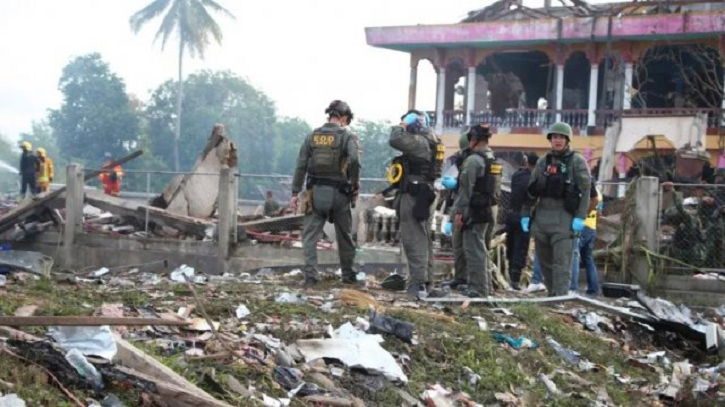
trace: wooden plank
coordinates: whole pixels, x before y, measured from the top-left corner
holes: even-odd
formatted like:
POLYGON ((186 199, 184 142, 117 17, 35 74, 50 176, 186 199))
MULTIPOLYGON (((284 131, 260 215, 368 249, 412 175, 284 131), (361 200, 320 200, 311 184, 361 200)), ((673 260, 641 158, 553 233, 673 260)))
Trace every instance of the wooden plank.
MULTIPOLYGON (((64 193, 66 186, 51 192, 39 199, 34 199, 18 206, 0 218, 0 232, 4 231, 19 222, 46 209, 46 205, 64 193)), ((143 154, 143 150, 139 150, 127 156, 111 162, 109 167, 123 164, 134 159, 143 154)), ((103 170, 90 171, 84 175, 84 181, 97 176, 104 172, 103 170)))
POLYGON ((206 229, 214 224, 213 222, 185 216, 173 214, 161 209, 144 205, 139 205, 133 201, 129 201, 119 198, 106 195, 99 191, 87 191, 85 201, 89 204, 102 210, 124 217, 130 217, 136 219, 141 223, 145 222, 146 212, 148 211, 149 220, 160 225, 170 227, 193 235, 200 238, 204 236, 206 229))
POLYGON ((544 304, 554 304, 577 300, 579 296, 575 294, 569 294, 564 296, 548 297, 520 298, 490 298, 447 297, 439 298, 425 298, 420 301, 431 303, 461 303, 468 301, 472 304, 482 304, 487 305, 510 304, 529 303, 544 304))
POLYGON ((0 326, 96 326, 109 325, 132 326, 182 326, 189 325, 187 321, 157 318, 117 317, 98 317, 76 316, 38 316, 26 317, 0 316, 0 326))
POLYGON ((212 407, 232 407, 230 404, 216 399, 209 395, 204 396, 194 391, 197 390, 202 391, 189 382, 190 387, 186 386, 182 387, 174 384, 161 381, 154 377, 124 366, 117 366, 113 367, 118 371, 135 378, 148 382, 153 383, 155 388, 155 394, 159 397, 159 401, 170 407, 195 407, 199 406, 212 407))
POLYGON ((263 232, 286 231, 301 229, 303 227, 304 219, 304 215, 290 215, 278 217, 261 219, 242 223, 238 225, 241 230, 260 233, 263 232))

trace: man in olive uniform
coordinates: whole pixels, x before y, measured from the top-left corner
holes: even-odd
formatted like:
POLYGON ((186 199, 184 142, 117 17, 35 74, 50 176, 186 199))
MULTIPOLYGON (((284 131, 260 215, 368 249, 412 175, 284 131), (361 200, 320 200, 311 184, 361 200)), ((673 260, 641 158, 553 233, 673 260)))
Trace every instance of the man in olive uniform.
POLYGON ((545 284, 550 296, 566 295, 569 290, 574 239, 583 229, 589 203, 588 197, 591 185, 589 170, 585 160, 581 154, 572 150, 570 146, 572 132, 570 124, 559 122, 554 124, 548 129, 547 136, 552 149, 544 156, 539 159, 532 173, 528 191, 531 199, 522 206, 521 224, 523 232, 528 232, 531 221, 532 211, 535 208, 531 230, 535 239, 535 247, 540 263, 545 284))
POLYGON ((306 177, 305 217, 303 235, 303 240, 305 263, 305 287, 317 284, 317 257, 316 246, 321 236, 326 220, 334 223, 342 274, 343 283, 356 283, 356 274, 353 269, 355 250, 351 234, 352 221, 351 204, 359 189, 360 162, 358 145, 356 136, 349 131, 348 126, 353 117, 350 107, 344 101, 334 100, 325 111, 328 116, 328 122, 307 137, 300 149, 292 185, 292 195, 290 206, 293 210, 297 208, 298 196, 306 177))
POLYGON ((436 158, 439 141, 430 127, 425 114, 412 109, 402 117, 399 125, 392 127, 388 145, 403 153, 400 159, 403 169, 403 176, 394 203, 400 223, 400 238, 408 263, 407 293, 415 296, 429 289, 433 281, 433 256, 431 236, 429 232, 432 207, 435 197, 433 184, 439 171, 436 158))
POLYGON ((503 166, 497 163, 493 152, 487 144, 491 134, 487 125, 479 124, 471 128, 469 135, 471 154, 464 162, 460 176, 459 194, 453 209, 456 228, 462 231, 464 253, 467 266, 469 287, 463 294, 472 297, 488 296, 494 293, 488 268, 488 250, 489 230, 494 227, 500 195, 501 178, 503 166))
POLYGON ((463 245, 463 235, 462 230, 453 227, 452 222, 453 218, 452 207, 459 193, 459 181, 463 163, 467 157, 471 154, 470 141, 470 127, 465 127, 461 133, 459 140, 459 150, 450 158, 458 170, 458 176, 455 178, 443 177, 442 184, 450 193, 449 201, 451 206, 450 219, 446 226, 446 233, 452 235, 452 246, 454 257, 454 275, 452 280, 442 282, 441 286, 447 286, 452 289, 456 289, 468 284, 468 274, 467 267, 463 245))

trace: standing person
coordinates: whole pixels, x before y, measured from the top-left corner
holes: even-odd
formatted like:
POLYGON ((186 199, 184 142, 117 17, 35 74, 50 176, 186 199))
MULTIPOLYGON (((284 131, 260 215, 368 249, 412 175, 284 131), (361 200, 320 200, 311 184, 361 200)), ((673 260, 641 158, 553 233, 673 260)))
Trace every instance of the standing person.
POLYGON ((49 191, 50 185, 54 178, 54 168, 53 161, 48 157, 44 148, 39 148, 36 150, 39 167, 37 175, 37 188, 39 193, 45 193, 49 191))
POLYGON ((579 287, 580 258, 585 266, 587 274, 587 286, 586 295, 596 296, 598 293, 598 277, 596 265, 593 256, 594 245, 596 238, 596 230, 598 214, 601 210, 603 199, 602 194, 596 186, 596 182, 592 176, 589 200, 588 213, 587 217, 584 222, 584 228, 574 245, 574 249, 572 263, 572 273, 570 287, 570 291, 578 293, 579 287))
POLYGON ((111 158, 111 154, 107 152, 104 156, 107 161, 101 168, 110 170, 99 175, 99 179, 104 187, 104 193, 108 195, 117 197, 120 195, 121 185, 121 181, 124 174, 121 165, 116 165, 111 168, 112 161, 111 158))
POLYGON ((453 219, 452 206, 458 196, 460 175, 463 163, 467 157, 471 154, 470 143, 470 127, 465 127, 463 130, 459 139, 459 150, 450 158, 457 169, 458 173, 457 178, 449 177, 444 177, 441 184, 450 192, 449 201, 451 208, 449 212, 450 219, 446 226, 446 233, 452 235, 452 246, 454 257, 454 275, 452 280, 442 282, 441 286, 446 286, 452 289, 457 289, 468 285, 468 274, 467 267, 463 245, 463 237, 462 230, 453 227, 452 222, 453 219))
POLYGON ((19 169, 21 180, 21 186, 20 199, 24 199, 27 195, 28 191, 32 197, 36 197, 36 177, 39 167, 37 158, 32 151, 32 146, 29 142, 23 141, 20 145, 22 151, 20 159, 19 169))
POLYGON ((571 127, 568 123, 559 122, 554 124, 548 129, 547 136, 552 148, 545 156, 540 158, 532 173, 529 186, 529 194, 532 199, 523 205, 521 224, 523 230, 528 233, 533 209, 535 210, 533 223, 531 227, 535 240, 535 246, 545 283, 550 296, 560 296, 568 294, 570 283, 574 237, 582 232, 589 202, 590 176, 586 162, 581 154, 571 149, 570 144, 572 133, 571 127))
POLYGON ((433 281, 433 261, 432 240, 430 232, 430 219, 435 198, 434 182, 441 174, 444 148, 429 125, 427 115, 416 110, 409 110, 401 119, 401 124, 392 127, 388 145, 402 153, 400 160, 403 170, 402 179, 394 201, 394 206, 400 222, 400 238, 408 263, 407 293, 416 296, 430 289, 433 281))
POLYGON ((491 134, 487 125, 480 124, 471 128, 469 143, 472 153, 464 162, 460 176, 460 185, 459 194, 453 209, 456 228, 462 230, 463 242, 469 281, 469 287, 463 294, 472 297, 490 296, 493 292, 490 274, 488 270, 488 251, 487 244, 489 236, 488 230, 494 226, 497 216, 497 210, 500 197, 500 186, 503 166, 497 163, 494 155, 488 144, 491 134))
POLYGON ((269 217, 276 216, 279 214, 280 207, 278 202, 273 198, 273 192, 270 190, 266 192, 266 198, 264 204, 264 215, 269 217))
POLYGON ((520 279, 522 270, 526 267, 530 239, 530 235, 521 228, 521 210, 524 203, 528 198, 527 192, 531 173, 538 159, 538 155, 533 152, 529 154, 524 154, 522 158, 523 164, 512 176, 511 181, 511 194, 508 211, 506 218, 506 243, 511 287, 515 290, 520 290, 520 279))
POLYGON ((324 112, 328 115, 327 123, 313 131, 305 140, 300 149, 292 185, 292 197, 289 206, 296 211, 301 190, 306 176, 305 191, 305 199, 302 208, 305 215, 303 235, 305 266, 305 287, 311 287, 318 283, 317 243, 321 237, 324 225, 329 220, 334 223, 342 272, 342 283, 353 284, 357 282, 353 267, 355 251, 351 233, 352 225, 351 203, 359 188, 359 177, 360 171, 359 150, 356 136, 347 127, 354 116, 348 104, 335 99, 324 112))

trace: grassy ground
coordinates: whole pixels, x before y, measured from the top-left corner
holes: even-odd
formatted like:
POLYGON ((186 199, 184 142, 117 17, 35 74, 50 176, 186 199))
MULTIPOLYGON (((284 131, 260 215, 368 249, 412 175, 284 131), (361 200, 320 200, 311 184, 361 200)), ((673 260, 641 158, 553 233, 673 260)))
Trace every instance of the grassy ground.
MULTIPOLYGON (((642 383, 657 383, 659 379, 654 372, 627 364, 626 352, 548 308, 533 306, 519 306, 510 308, 514 315, 509 317, 493 313, 487 308, 472 306, 466 309, 456 306, 447 310, 457 323, 439 321, 404 308, 390 309, 389 315, 415 324, 419 345, 409 345, 393 337, 386 337, 383 347, 391 353, 409 355, 410 361, 405 368, 410 382, 402 388, 416 398, 431 384, 440 383, 443 387, 466 392, 479 404, 496 403, 495 393, 509 392, 526 401, 527 405, 570 406, 589 405, 585 399, 596 399, 596 395, 606 393, 617 406, 649 405, 635 389, 642 383), (547 335, 566 347, 575 350, 598 367, 597 371, 582 372, 577 367, 567 366, 546 342, 547 335), (522 335, 537 342, 539 349, 515 350, 492 339, 491 330, 498 330, 515 338, 522 335), (551 378, 563 395, 551 395, 538 375, 553 373, 557 368, 575 373, 577 377, 560 374, 551 378), (631 379, 632 384, 623 384, 605 370, 609 366, 618 374, 631 379), (473 316, 481 316, 488 321, 489 331, 482 331, 473 316), (482 378, 473 384, 468 378, 464 366, 482 378), (519 324, 516 328, 500 328, 502 322, 519 324)), ((299 339, 320 338, 327 324, 336 327, 367 313, 363 309, 335 305, 335 313, 326 313, 311 305, 282 304, 274 302, 274 291, 285 287, 259 286, 236 284, 222 287, 200 286, 196 288, 210 316, 217 321, 229 320, 238 305, 244 303, 251 312, 246 324, 233 327, 236 334, 257 324, 273 322, 272 332, 264 332, 289 344, 299 339), (290 322, 312 321, 308 330, 292 329, 290 322)), ((155 310, 174 311, 180 306, 195 303, 188 288, 179 284, 161 284, 152 293, 136 289, 112 293, 104 292, 94 285, 72 286, 39 281, 8 287, 8 292, 0 297, 0 313, 10 315, 21 305, 35 304, 41 306, 36 315, 90 315, 95 308, 105 303, 120 302, 127 306, 151 305, 155 310)), ((218 361, 187 362, 182 354, 166 357, 152 343, 140 341, 135 344, 217 397, 238 406, 251 405, 225 387, 225 375, 232 375, 243 384, 252 384, 257 390, 274 397, 284 397, 287 393, 272 379, 271 368, 218 361)), ((45 405, 62 405, 63 396, 31 367, 0 356, 0 380, 22 385, 21 397, 45 405)), ((365 400, 368 406, 386 406, 401 405, 403 399, 388 382, 381 390, 349 371, 341 378, 330 377, 337 386, 365 400)), ((41 335, 46 328, 32 328, 29 332, 41 335)), ((295 398, 292 405, 305 406, 303 402, 295 398)))

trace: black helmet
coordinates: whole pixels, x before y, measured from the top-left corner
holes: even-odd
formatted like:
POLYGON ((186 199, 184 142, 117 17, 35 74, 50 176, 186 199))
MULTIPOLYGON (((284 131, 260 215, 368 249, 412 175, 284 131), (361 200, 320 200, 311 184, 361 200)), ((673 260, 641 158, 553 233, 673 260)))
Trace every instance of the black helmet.
POLYGON ((335 100, 330 103, 329 107, 324 111, 330 117, 337 117, 339 118, 343 116, 348 116, 350 123, 353 118, 353 114, 349 106, 346 102, 339 100, 335 100))
POLYGON ((479 123, 479 124, 472 126, 468 132, 467 135, 469 142, 473 139, 477 141, 484 141, 482 140, 488 141, 491 136, 489 125, 483 123, 479 123))

